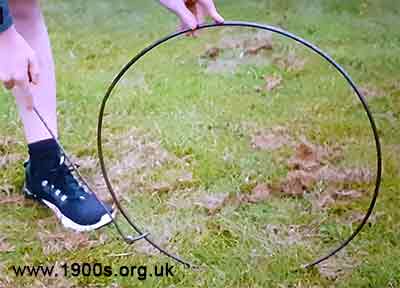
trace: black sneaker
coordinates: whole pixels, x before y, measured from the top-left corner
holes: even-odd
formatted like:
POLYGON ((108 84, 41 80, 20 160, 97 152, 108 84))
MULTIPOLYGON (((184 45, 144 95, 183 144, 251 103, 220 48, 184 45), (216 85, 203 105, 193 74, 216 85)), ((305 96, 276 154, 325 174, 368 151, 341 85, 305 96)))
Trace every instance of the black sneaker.
POLYGON ((71 172, 71 168, 64 163, 64 156, 60 155, 59 159, 59 163, 55 163, 46 176, 40 171, 33 171, 30 160, 24 164, 25 168, 26 180, 24 190, 26 197, 37 200, 43 203, 52 210, 60 220, 64 227, 72 229, 80 232, 94 230, 108 224, 112 221, 112 208, 106 204, 101 204, 93 194, 88 190, 86 186, 80 184, 71 172))

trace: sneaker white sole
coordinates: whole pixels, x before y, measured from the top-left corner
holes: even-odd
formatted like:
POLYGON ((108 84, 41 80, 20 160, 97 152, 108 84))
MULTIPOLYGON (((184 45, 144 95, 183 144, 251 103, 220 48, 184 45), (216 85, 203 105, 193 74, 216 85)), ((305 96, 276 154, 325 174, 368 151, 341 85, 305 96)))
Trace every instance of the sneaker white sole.
POLYGON ((64 227, 79 232, 85 232, 95 230, 100 228, 112 222, 115 217, 117 211, 115 209, 111 215, 112 217, 108 214, 103 215, 100 220, 100 221, 94 224, 90 225, 81 225, 75 222, 66 216, 53 204, 43 199, 37 199, 24 185, 23 189, 27 197, 32 198, 38 200, 44 204, 53 211, 64 227))
POLYGON ((109 214, 106 214, 101 217, 100 221, 94 224, 90 225, 81 225, 77 223, 76 223, 61 213, 61 212, 56 206, 49 202, 43 199, 40 200, 55 213, 57 217, 61 222, 64 227, 71 229, 78 232, 83 232, 95 230, 100 228, 108 224, 113 221, 109 214))

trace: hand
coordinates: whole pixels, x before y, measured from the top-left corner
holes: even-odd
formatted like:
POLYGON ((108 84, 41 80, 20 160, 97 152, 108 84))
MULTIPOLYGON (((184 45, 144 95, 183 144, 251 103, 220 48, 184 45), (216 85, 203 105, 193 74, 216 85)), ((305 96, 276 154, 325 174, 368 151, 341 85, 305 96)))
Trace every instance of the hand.
POLYGON ((19 88, 26 92, 27 98, 26 100, 28 109, 31 110, 33 107, 33 99, 31 91, 31 83, 38 84, 39 80, 39 66, 37 58, 34 51, 32 49, 19 33, 18 33, 12 25, 10 28, 0 34, 0 80, 7 89, 19 88))
POLYGON ((217 23, 223 23, 224 21, 223 17, 217 12, 215 5, 212 0, 160 0, 160 3, 177 15, 180 19, 181 23, 180 29, 185 30, 189 28, 194 30, 201 24, 205 22, 205 17, 209 16, 217 23))

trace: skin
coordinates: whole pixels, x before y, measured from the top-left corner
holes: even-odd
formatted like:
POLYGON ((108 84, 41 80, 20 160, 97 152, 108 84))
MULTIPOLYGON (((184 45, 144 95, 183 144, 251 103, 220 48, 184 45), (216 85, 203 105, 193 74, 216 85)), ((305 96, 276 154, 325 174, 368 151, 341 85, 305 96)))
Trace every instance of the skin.
POLYGON ((33 101, 30 87, 30 83, 37 85, 39 83, 40 71, 37 57, 35 52, 25 40, 16 30, 14 26, 0 34, 0 80, 9 91, 15 87, 20 87, 28 92, 26 103, 28 109, 33 109, 33 101), (6 53, 6 51, 16 51, 13 53, 6 53))
POLYGON ((190 28, 194 31, 198 25, 204 23, 206 17, 208 16, 213 19, 217 23, 223 23, 224 19, 218 12, 213 1, 209 0, 186 0, 188 1, 180 0, 160 0, 160 3, 177 15, 180 20, 180 29, 185 29, 190 28))
POLYGON ((4 55, 0 61, 0 73, 6 82, 6 88, 11 89, 16 101, 20 117, 22 121, 26 139, 28 144, 51 138, 51 136, 41 122, 37 116, 32 110, 33 105, 37 109, 44 118, 54 134, 57 136, 56 83, 53 59, 50 43, 44 19, 40 9, 39 0, 9 0, 9 6, 14 25, 9 29, 0 35, 0 55, 4 55), (7 52, 4 51, 13 51, 13 53, 7 52))
MULTIPOLYGON (((9 4, 14 23, 10 28, 0 34, 0 80, 6 88, 12 91, 15 96, 21 119, 24 125, 25 135, 28 143, 34 143, 51 137, 37 116, 32 110, 34 106, 45 119, 53 133, 57 136, 56 89, 56 84, 53 59, 46 27, 41 11, 38 0, 9 0, 9 4)), ((160 3, 180 18, 180 29, 192 28, 193 32, 199 24, 203 23, 208 16, 218 23, 222 23, 224 20, 217 11, 214 2, 210 0, 160 0, 160 3)))

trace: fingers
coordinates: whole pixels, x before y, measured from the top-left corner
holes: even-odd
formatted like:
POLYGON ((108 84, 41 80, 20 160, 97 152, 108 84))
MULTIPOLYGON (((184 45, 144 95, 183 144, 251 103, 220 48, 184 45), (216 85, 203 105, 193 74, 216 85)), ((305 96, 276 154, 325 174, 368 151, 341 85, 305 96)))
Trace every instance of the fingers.
POLYGON ((185 26, 193 30, 197 28, 197 21, 195 17, 191 12, 186 6, 184 0, 160 0, 160 3, 177 15, 185 26))
POLYGON ((197 28, 197 21, 193 13, 184 5, 183 5, 177 14, 183 24, 184 27, 187 28, 194 30, 197 28))
POLYGON ((204 9, 209 16, 217 23, 222 23, 224 22, 224 18, 219 14, 212 0, 198 0, 198 2, 204 9))
MULTIPOLYGON (((196 20, 196 29, 198 24, 196 16, 196 5, 194 1, 186 1, 185 4, 187 8, 196 20)), ((188 29, 189 28, 187 24, 182 20, 180 22, 179 30, 177 31, 183 31, 188 29)), ((196 31, 193 29, 191 29, 191 31, 187 33, 186 32, 186 36, 191 37, 196 37, 196 31)))
MULTIPOLYGON (((181 21, 180 22, 180 23, 177 29, 177 31, 184 31, 188 29, 187 25, 181 21)), ((195 30, 191 30, 191 31, 186 33, 185 35, 189 37, 196 37, 196 32, 195 30)))
POLYGON ((180 10, 178 16, 186 27, 191 29, 194 30, 197 28, 197 21, 193 14, 185 7, 185 9, 180 10))
MULTIPOLYGON (((194 16, 196 18, 197 24, 197 25, 201 25, 205 23, 206 21, 207 12, 205 10, 203 6, 199 4, 197 0, 189 0, 185 2, 187 7, 194 16)), ((187 33, 187 36, 195 37, 199 36, 199 32, 196 30, 190 31, 192 32, 187 33)), ((181 30, 184 30, 188 28, 181 24, 181 30)))
POLYGON ((198 3, 196 3, 196 13, 194 14, 196 18, 198 25, 201 25, 205 23, 206 21, 207 11, 205 11, 204 7, 198 3))
POLYGON ((13 80, 6 80, 8 81, 4 81, 4 85, 6 89, 11 90, 15 85, 15 81, 13 80))
MULTIPOLYGON (((205 21, 205 17, 209 16, 217 23, 223 23, 224 21, 223 17, 219 14, 212 0, 160 0, 160 3, 177 15, 181 21, 180 30, 185 30, 189 28, 194 31, 201 23, 202 25, 205 21)), ((190 35, 195 35, 193 31, 190 35)))
POLYGON ((3 82, 6 89, 10 90, 15 88, 20 90, 21 91, 23 95, 25 95, 26 108, 31 111, 33 109, 34 103, 30 80, 28 74, 24 74, 26 75, 17 75, 12 77, 7 80, 6 81, 4 77, 0 77, 0 81, 3 82))
POLYGON ((0 82, 3 83, 4 87, 8 90, 11 90, 15 85, 15 79, 13 77, 9 77, 5 76, 8 74, 0 74, 0 82))
POLYGON ((35 84, 35 85, 39 84, 39 79, 40 75, 39 68, 39 64, 35 54, 34 53, 26 60, 25 64, 21 65, 22 69, 17 69, 17 71, 23 71, 14 74, 10 73, 11 76, 5 78, 4 75, 0 75, 0 82, 3 82, 6 89, 10 90, 16 88, 17 88, 25 95, 26 107, 28 110, 32 110, 34 105, 32 90, 31 84, 35 84))

